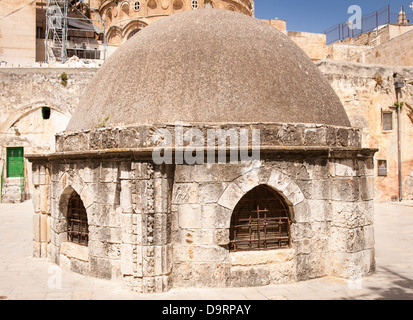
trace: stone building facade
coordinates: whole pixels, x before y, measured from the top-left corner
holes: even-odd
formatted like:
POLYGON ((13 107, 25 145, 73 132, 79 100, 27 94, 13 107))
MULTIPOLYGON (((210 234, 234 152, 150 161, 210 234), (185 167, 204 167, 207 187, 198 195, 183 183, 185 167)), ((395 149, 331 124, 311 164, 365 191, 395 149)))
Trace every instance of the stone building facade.
POLYGON ((107 38, 109 45, 118 46, 149 24, 169 15, 189 10, 196 10, 209 5, 214 8, 228 10, 242 13, 250 16, 254 16, 254 0, 215 0, 211 1, 195 0, 170 0, 124 1, 113 1, 91 0, 90 4, 92 8, 96 8, 101 17, 106 17, 106 22, 107 38))
POLYGON ((36 47, 36 4, 30 0, 2 0, 0 4, 0 66, 6 63, 10 64, 15 64, 16 66, 34 62, 36 57, 35 51, 36 47), (25 24, 21 22, 25 20, 25 24))
POLYGON ((2 90, 0 97, 0 154, 1 190, 3 202, 12 202, 30 198, 33 187, 31 183, 31 164, 22 157, 26 154, 46 153, 55 151, 55 134, 64 130, 68 123, 75 108, 79 101, 80 94, 95 73, 95 69, 55 69, 5 68, 0 70, 0 82, 2 90), (12 151, 18 151, 22 155, 20 164, 13 164, 12 151), (66 74, 67 79, 64 83, 62 79, 62 74, 66 74), (17 172, 10 172, 12 164, 17 172))
POLYGON ((376 150, 363 148, 360 130, 350 127, 350 122, 338 97, 308 57, 286 36, 264 23, 236 13, 204 9, 171 16, 151 25, 119 49, 98 72, 83 96, 65 132, 56 135, 56 153, 27 155, 32 164, 34 191, 34 256, 49 258, 63 267, 94 277, 123 279, 131 289, 140 292, 162 292, 174 287, 196 286, 201 287, 254 286, 305 280, 331 275, 348 278, 368 275, 375 270, 373 214, 373 157, 376 150), (236 134, 225 135, 209 144, 197 145, 196 152, 219 154, 223 151, 226 161, 221 161, 177 162, 179 152, 193 146, 193 138, 183 138, 182 149, 176 148, 176 141, 181 140, 177 120, 182 130, 208 136, 208 130, 248 132, 248 139, 235 147, 227 147, 236 134), (168 75, 153 63, 145 81, 136 76, 131 84, 130 74, 139 75, 146 57, 149 53, 154 61, 162 60, 166 51, 170 53, 168 75), (162 144, 166 154, 171 153, 175 161, 158 163, 153 154, 162 144), (125 92, 121 98, 114 100, 114 94, 123 89, 125 80, 133 90, 125 92), (242 155, 257 152, 260 157, 242 161, 242 155), (253 130, 260 133, 260 145, 253 144, 253 130), (198 21, 194 31, 186 27, 194 18, 198 21), (111 91, 102 92, 108 80, 113 84, 111 91), (161 72, 165 87, 156 86, 161 72), (188 55, 194 46, 199 54, 188 55), (168 132, 175 144, 166 139, 168 132), (150 51, 155 42, 158 50, 150 51), (248 55, 260 58, 249 60, 248 55), (246 78, 251 81, 246 88, 246 78))
MULTIPOLYGON (((399 73, 406 82, 401 101, 407 103, 402 110, 402 119, 403 193, 404 199, 412 199, 413 178, 410 149, 412 144, 411 124, 409 106, 413 105, 411 98, 413 75, 412 67, 388 67, 330 60, 317 63, 319 69, 329 81, 343 104, 353 127, 360 129, 363 136, 363 147, 380 149, 375 158, 375 201, 390 201, 398 198, 397 160, 395 147, 397 143, 397 121, 395 109, 393 108, 396 97, 393 82, 393 73, 399 73), (391 112, 393 121, 391 130, 383 130, 382 112, 391 112), (387 176, 378 176, 378 160, 387 161, 387 176), (377 87, 378 74, 383 82, 377 87)), ((4 191, 7 181, 7 147, 24 147, 24 154, 52 152, 55 150, 55 134, 64 130, 72 115, 87 85, 96 73, 97 69, 85 69, 69 68, 63 69, 15 68, 17 69, 0 69, 0 82, 4 89, 1 101, 2 107, 1 142, 2 150, 1 154, 4 184, 4 191), (43 120, 41 111, 44 106, 52 108, 52 114, 50 120, 43 120), (68 82, 66 86, 62 86, 60 76, 64 71, 68 74, 68 82), (65 121, 54 121, 63 116, 65 121), (38 120, 30 118, 35 116, 38 120), (14 130, 18 130, 19 136, 14 130)), ((26 195, 29 198, 33 191, 30 162, 25 161, 26 195)))
POLYGON ((413 199, 413 162, 411 150, 413 146, 413 67, 392 67, 381 65, 371 65, 346 62, 331 61, 327 60, 317 63, 320 70, 328 80, 342 101, 353 127, 360 129, 363 136, 363 147, 380 149, 375 156, 375 200, 380 201, 394 201, 399 199, 398 150, 398 114, 396 105, 397 97, 394 84, 395 80, 401 80, 405 85, 398 100, 403 104, 400 113, 400 134, 402 195, 403 199, 413 199), (380 165, 383 171, 379 171, 380 165))

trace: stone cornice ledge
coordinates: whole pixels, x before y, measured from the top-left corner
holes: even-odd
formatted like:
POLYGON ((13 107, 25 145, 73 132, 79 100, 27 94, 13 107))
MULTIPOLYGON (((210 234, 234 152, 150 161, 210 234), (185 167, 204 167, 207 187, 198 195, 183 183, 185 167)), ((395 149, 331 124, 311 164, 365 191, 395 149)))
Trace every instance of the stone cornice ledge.
MULTIPOLYGON (((277 158, 278 156, 291 155, 307 157, 322 155, 325 158, 360 158, 373 157, 378 150, 373 148, 345 147, 309 146, 261 146, 259 149, 261 157, 266 159, 277 158)), ((119 159, 142 160, 151 160, 153 152, 156 148, 150 147, 145 148, 132 148, 112 149, 73 151, 60 152, 45 154, 28 154, 24 157, 31 162, 44 162, 65 160, 104 159, 119 159)), ((247 147, 249 148, 238 148, 234 149, 228 148, 224 149, 214 148, 216 154, 226 150, 228 157, 232 151, 240 151, 249 152, 258 151, 257 148, 247 147)), ((185 151, 185 148, 169 149, 164 147, 164 152, 172 152, 173 156, 177 152, 185 151)), ((207 154, 209 148, 194 148, 194 151, 199 151, 207 154)))

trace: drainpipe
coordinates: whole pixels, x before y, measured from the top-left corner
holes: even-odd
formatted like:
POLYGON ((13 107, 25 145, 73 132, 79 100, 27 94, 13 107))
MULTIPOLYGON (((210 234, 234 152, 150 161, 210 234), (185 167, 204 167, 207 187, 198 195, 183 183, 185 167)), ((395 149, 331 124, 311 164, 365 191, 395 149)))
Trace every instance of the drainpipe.
POLYGON ((2 166, 0 180, 0 204, 2 201, 2 194, 4 179, 4 159, 2 159, 2 166))
POLYGON ((401 106, 400 104, 401 90, 404 86, 404 82, 399 80, 395 82, 396 95, 397 101, 397 123, 398 129, 397 127, 398 145, 398 171, 399 193, 399 201, 403 201, 402 190, 402 184, 401 163, 402 163, 401 156, 401 106))

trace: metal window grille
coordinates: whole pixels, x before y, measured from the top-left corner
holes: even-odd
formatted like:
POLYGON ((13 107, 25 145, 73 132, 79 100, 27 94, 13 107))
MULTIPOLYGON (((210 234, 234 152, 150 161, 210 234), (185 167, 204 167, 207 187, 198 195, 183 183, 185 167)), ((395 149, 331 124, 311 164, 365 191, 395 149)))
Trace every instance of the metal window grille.
POLYGON ((241 251, 270 250, 290 247, 290 221, 287 207, 283 199, 275 192, 267 186, 258 186, 246 194, 239 202, 234 210, 231 221, 230 236, 230 251, 241 251))
POLYGON ((393 130, 393 113, 391 112, 383 112, 382 114, 383 130, 393 130))
POLYGON ((69 199, 68 216, 68 241, 87 246, 88 244, 88 228, 87 215, 86 210, 80 197, 77 193, 73 193, 69 199))

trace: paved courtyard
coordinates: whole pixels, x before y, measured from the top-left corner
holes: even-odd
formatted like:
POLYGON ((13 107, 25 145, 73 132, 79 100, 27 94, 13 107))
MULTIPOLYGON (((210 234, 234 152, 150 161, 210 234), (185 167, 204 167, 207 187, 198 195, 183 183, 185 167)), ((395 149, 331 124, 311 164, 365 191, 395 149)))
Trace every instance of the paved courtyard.
POLYGON ((413 202, 376 204, 375 224, 376 244, 376 258, 377 270, 375 274, 360 281, 349 281, 332 277, 285 285, 273 285, 255 288, 201 289, 197 288, 183 289, 174 289, 167 293, 150 295, 133 293, 124 288, 121 282, 93 279, 68 271, 64 271, 46 259, 32 258, 32 205, 30 200, 20 204, 0 204, 0 299, 41 299, 83 299, 118 299, 205 300, 302 300, 351 299, 413 299, 413 219, 413 202))

